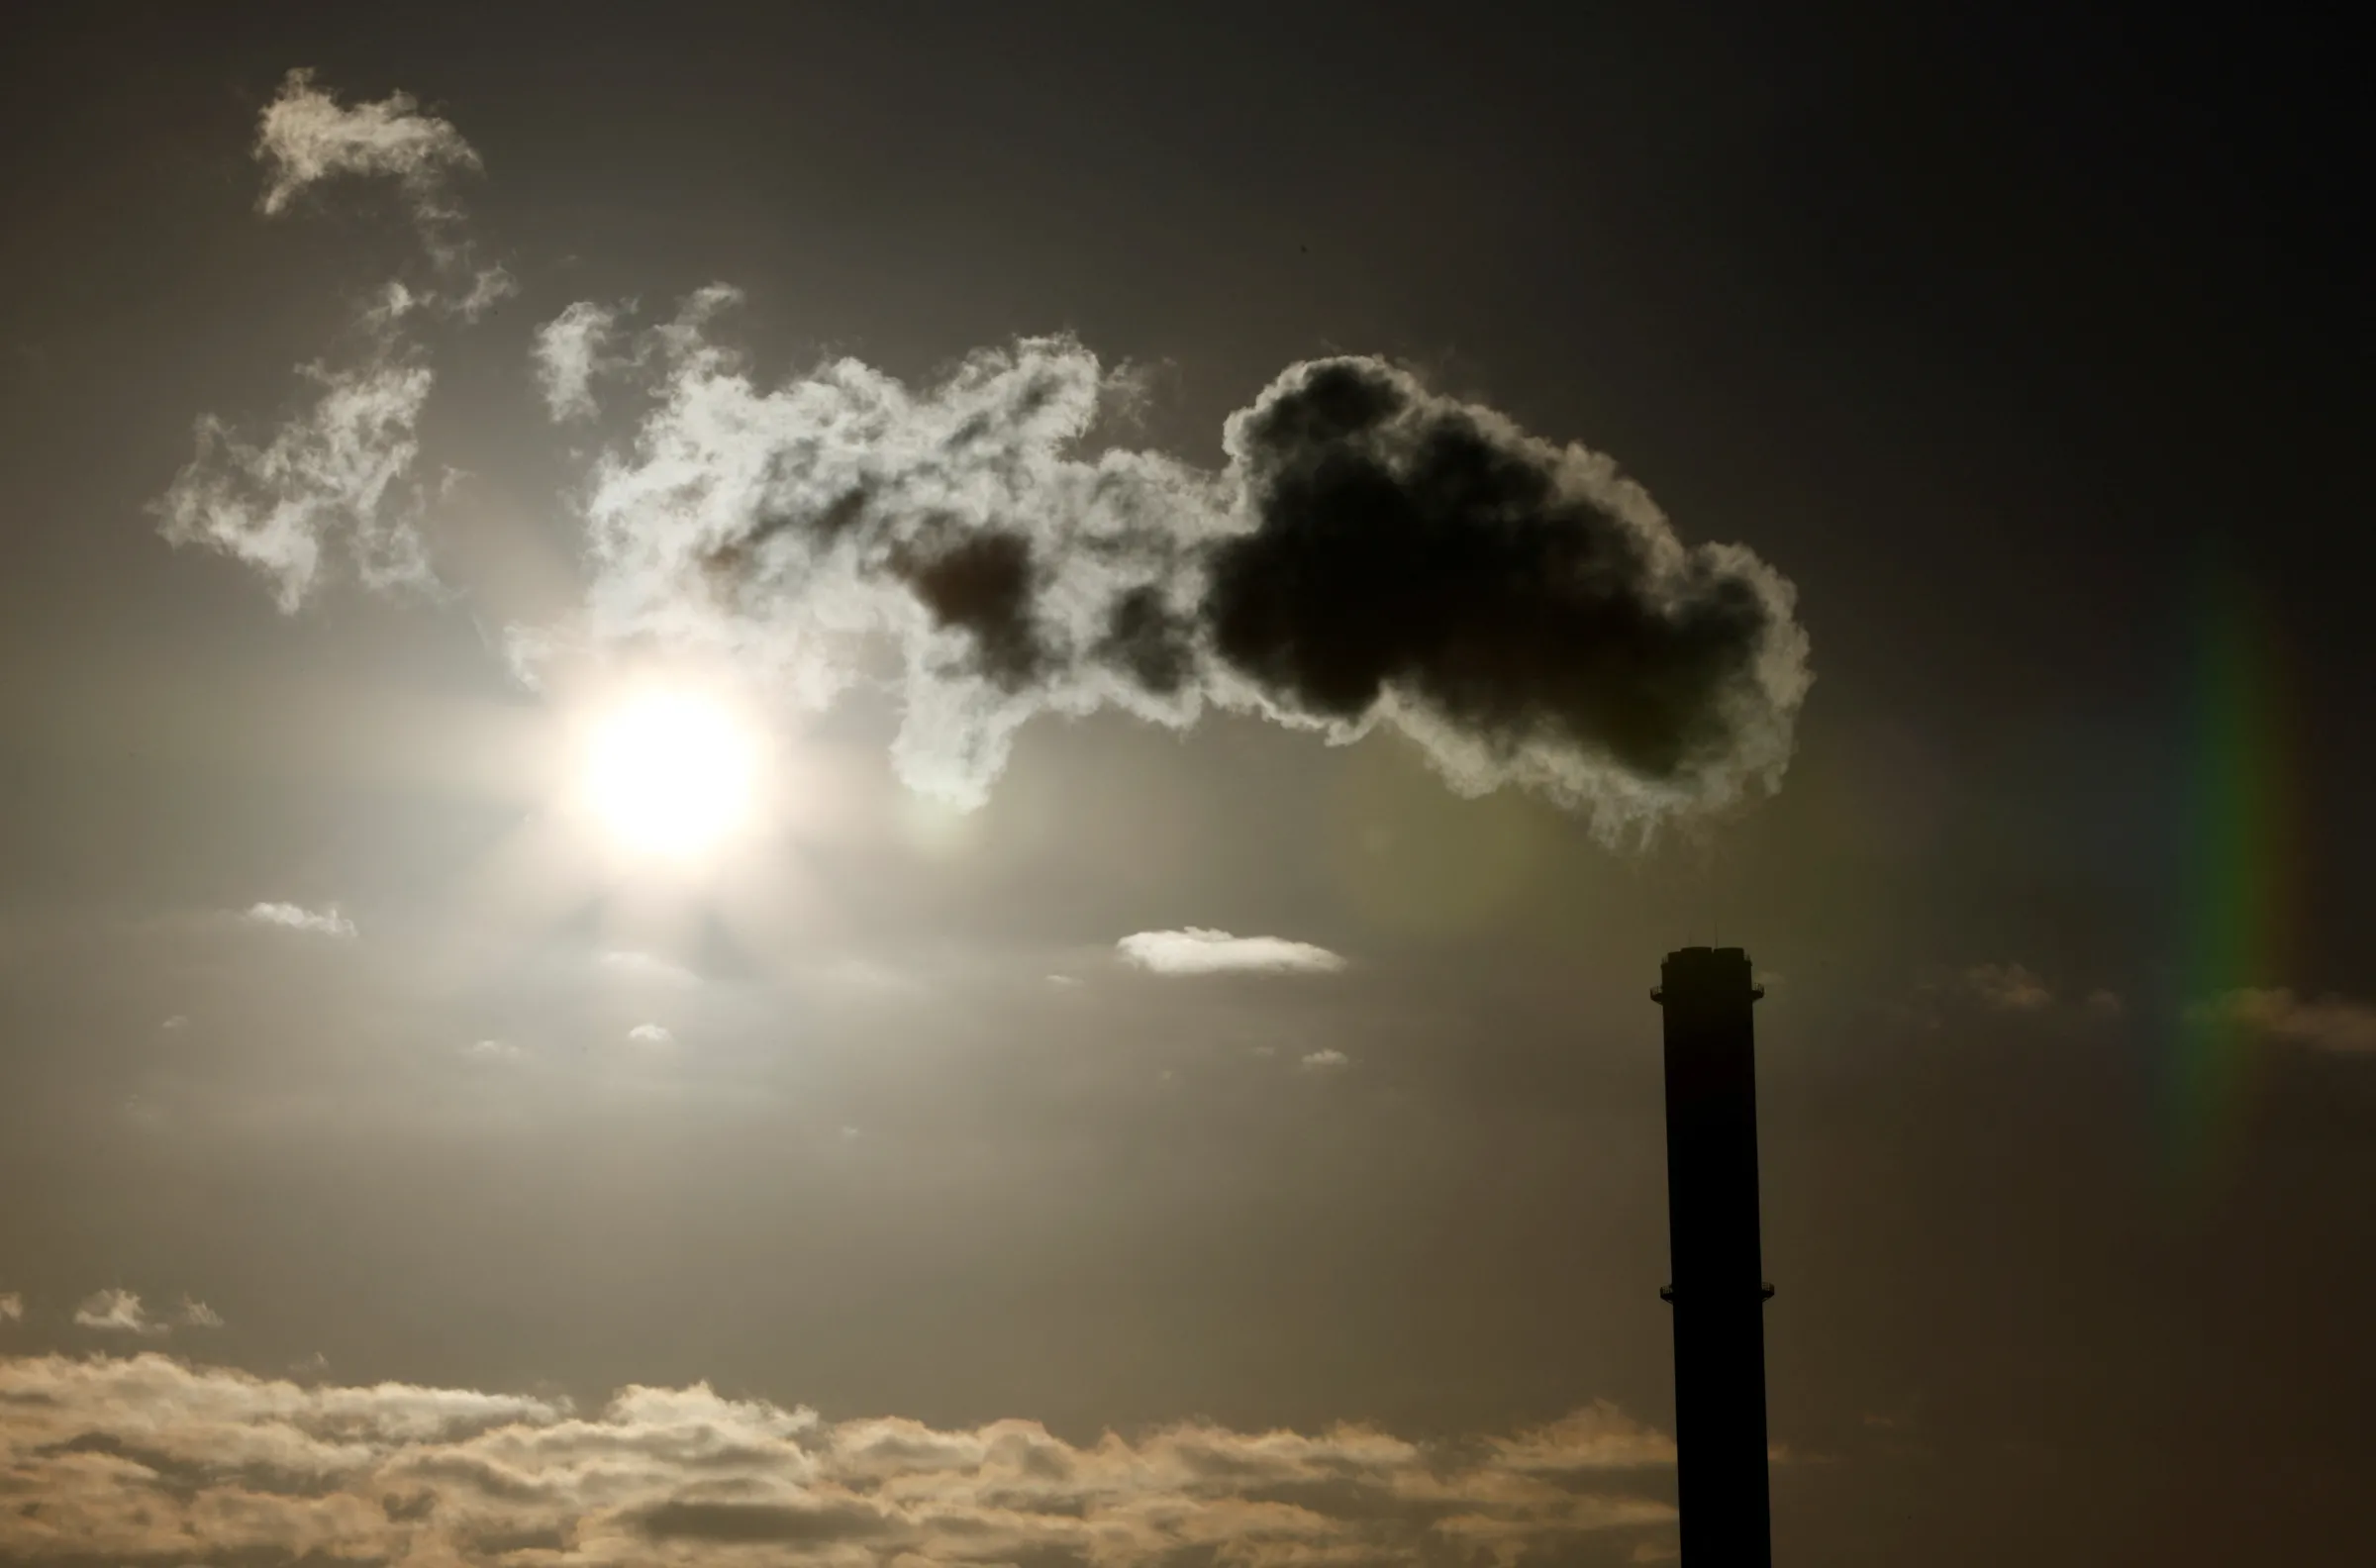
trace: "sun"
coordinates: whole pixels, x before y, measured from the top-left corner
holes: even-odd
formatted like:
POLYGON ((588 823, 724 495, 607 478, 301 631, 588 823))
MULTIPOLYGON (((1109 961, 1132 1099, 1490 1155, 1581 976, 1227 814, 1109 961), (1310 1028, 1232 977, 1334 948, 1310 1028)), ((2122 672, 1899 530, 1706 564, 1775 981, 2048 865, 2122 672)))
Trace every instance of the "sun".
POLYGON ((582 760, 583 801, 614 844, 637 854, 674 860, 697 858, 747 826, 753 812, 759 757, 755 734, 724 704, 693 691, 649 686, 629 695, 589 725, 582 760))

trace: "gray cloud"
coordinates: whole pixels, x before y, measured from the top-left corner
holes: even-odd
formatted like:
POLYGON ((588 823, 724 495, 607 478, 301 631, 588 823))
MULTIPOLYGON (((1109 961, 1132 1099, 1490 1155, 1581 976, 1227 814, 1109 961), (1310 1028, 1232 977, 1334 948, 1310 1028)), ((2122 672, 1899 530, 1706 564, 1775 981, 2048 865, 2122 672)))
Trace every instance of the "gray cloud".
POLYGON ((1590 1532, 1653 1542, 1668 1538, 1672 1509, 1634 1490, 1634 1473, 1672 1462, 1671 1443, 1603 1405, 1533 1432, 1425 1446, 1364 1426, 1243 1433, 1198 1422, 1074 1445, 1024 1420, 946 1430, 896 1418, 827 1422, 813 1413, 688 1389, 628 1388, 592 1415, 561 1402, 385 1384, 366 1389, 301 1385, 147 1356, 0 1359, 0 1461, 33 1507, 0 1511, 0 1555, 222 1560, 245 1554, 418 1562, 703 1564, 756 1560, 795 1564, 1051 1562, 1118 1565, 1203 1559, 1278 1567, 1509 1560, 1590 1532))
POLYGON ((0 1323, 12 1323, 22 1322, 25 1314, 24 1301, 20 1292, 0 1292, 0 1323))
POLYGON ((1973 965, 1964 971, 1960 981, 1968 995, 1990 1009, 2011 1012, 2039 1012, 2052 1005, 2055 999, 2053 993, 2033 972, 2017 963, 1973 965))
POLYGON ((2199 1016, 2222 1020, 2278 1040, 2335 1054, 2376 1054, 2376 1005, 2331 996, 2316 1000, 2303 999, 2287 988, 2248 988, 2231 991, 2197 1010, 2199 1016))
POLYGON ((1137 932, 1119 939, 1116 949, 1127 962, 1155 973, 1170 975, 1201 975, 1232 972, 1289 973, 1332 973, 1342 969, 1346 962, 1340 955, 1314 944, 1273 936, 1238 936, 1217 930, 1189 928, 1183 930, 1137 932))
MULTIPOLYGON (((598 644, 649 643, 713 653, 767 673, 788 702, 822 708, 859 680, 872 647, 892 649, 903 721, 893 758, 909 786, 967 807, 982 801, 1027 719, 1110 708, 1177 728, 1220 706, 1347 741, 1383 725, 1414 738, 1457 790, 1528 787, 1586 814, 1610 835, 1724 805, 1779 782, 1810 674, 1790 585, 1742 547, 1682 544, 1651 501, 1602 454, 1534 439, 1491 410, 1438 396, 1381 360, 1350 357, 1292 366, 1225 426, 1220 471, 1090 440, 1133 383, 1069 337, 1038 338, 972 353, 938 383, 916 388, 849 358, 763 390, 712 330, 735 291, 712 287, 609 366, 647 402, 633 441, 598 458, 583 501, 596 579, 587 629, 598 644)), ((610 314, 580 305, 545 329, 539 361, 555 412, 583 413, 610 314)))
POLYGON ((316 911, 291 902, 260 902, 248 908, 244 918, 253 923, 342 939, 352 938, 358 934, 355 925, 333 904, 316 911))

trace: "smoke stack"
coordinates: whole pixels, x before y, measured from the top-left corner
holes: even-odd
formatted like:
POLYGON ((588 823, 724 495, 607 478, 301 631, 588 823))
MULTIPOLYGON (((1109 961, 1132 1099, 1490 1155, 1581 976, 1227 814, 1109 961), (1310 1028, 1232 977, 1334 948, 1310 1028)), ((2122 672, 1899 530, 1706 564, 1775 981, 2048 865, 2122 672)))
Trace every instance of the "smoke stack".
POLYGON ((1761 1280, 1752 1006, 1764 993, 1752 983, 1748 956, 1739 948, 1689 947, 1668 954, 1654 999, 1663 1008, 1671 1282, 1660 1294, 1673 1308, 1679 1506, 1683 1568, 1771 1568, 1761 1308, 1773 1289, 1761 1280))

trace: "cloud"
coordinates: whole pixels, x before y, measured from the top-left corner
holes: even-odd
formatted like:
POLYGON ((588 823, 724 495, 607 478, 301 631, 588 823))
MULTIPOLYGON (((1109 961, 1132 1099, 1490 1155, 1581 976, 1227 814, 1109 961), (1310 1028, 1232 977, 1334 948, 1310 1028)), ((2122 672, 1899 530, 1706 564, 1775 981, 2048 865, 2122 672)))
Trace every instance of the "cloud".
POLYGON ((514 1043, 495 1038, 481 1038, 464 1047, 464 1054, 473 1060, 485 1062, 516 1062, 524 1059, 526 1054, 522 1047, 514 1043))
POLYGON ((422 114, 408 94, 344 107, 302 68, 291 72, 260 118, 253 153, 266 172, 258 207, 267 217, 285 213, 300 194, 335 180, 375 179, 394 182, 434 265, 430 277, 385 282, 358 314, 344 352, 299 366, 314 395, 267 439, 248 439, 212 414, 196 421, 196 453, 149 509, 168 542, 219 551, 259 571, 284 612, 294 612, 318 586, 328 552, 341 546, 365 587, 427 587, 433 580, 419 524, 431 497, 416 477, 420 420, 435 380, 425 354, 408 330, 423 308, 473 320, 517 287, 507 270, 473 261, 452 180, 479 167, 478 155, 447 121, 422 114))
POLYGON ((1964 970, 1961 980, 1966 993, 1985 1006, 2007 1012, 2038 1012, 2053 1004, 2054 995, 2037 976, 2022 965, 1983 963, 1964 970))
POLYGON ((634 1042, 655 1045, 673 1044, 674 1036, 670 1029, 655 1023, 644 1023, 636 1026, 628 1030, 627 1037, 634 1042))
MULTIPOLYGON (((916 388, 846 357, 764 391, 710 330, 736 292, 714 286, 624 358, 647 407, 632 443, 597 458, 582 507, 595 573, 586 630, 598 646, 650 640, 763 665, 790 699, 822 708, 857 681, 873 646, 895 651, 902 722, 892 756, 908 786, 966 808, 981 802, 1029 718, 1111 708, 1178 729, 1216 706, 1347 741, 1382 726, 1404 732, 1462 793, 1523 786, 1586 814, 1609 834, 1728 804, 1779 782, 1810 674, 1789 583, 1739 545, 1684 545, 1646 495, 1602 454, 1534 438, 1492 410, 1440 396, 1379 359, 1351 357, 1292 365, 1225 425, 1221 470, 1090 440, 1137 385, 1069 337, 1036 338, 973 352, 940 382, 916 388)), ((581 304, 540 336, 539 366, 555 413, 580 415, 610 313, 581 304)))
POLYGON ((1223 931, 1190 928, 1182 930, 1138 932, 1121 938, 1116 945, 1126 962, 1162 975, 1200 975, 1229 972, 1285 973, 1332 973, 1346 967, 1343 957, 1318 945, 1272 936, 1239 937, 1223 931))
POLYGON ((556 422, 592 418, 598 411, 592 390, 595 378, 608 361, 606 351, 617 331, 616 313, 589 302, 578 302, 539 330, 531 352, 549 414, 556 422))
MULTIPOLYGON (((282 213, 301 192, 328 181, 356 178, 384 179, 395 183, 425 244, 444 265, 464 264, 457 231, 464 213, 452 186, 456 176, 479 171, 479 155, 448 121, 421 113, 413 97, 397 91, 381 101, 346 106, 317 85, 311 69, 292 69, 260 119, 253 154, 266 168, 266 182, 258 207, 267 217, 282 213)), ((472 287, 485 287, 483 276, 472 287)))
POLYGON ((139 1294, 121 1289, 106 1289, 95 1293, 78 1305, 72 1320, 76 1325, 106 1332, 120 1332, 146 1336, 168 1333, 171 1325, 148 1317, 139 1294))
POLYGON ((30 1507, 0 1510, 0 1557, 184 1560, 306 1556, 418 1564, 535 1560, 550 1568, 626 1562, 818 1565, 1065 1561, 1120 1566, 1196 1559, 1271 1568, 1464 1559, 1484 1550, 1501 1562, 1608 1531, 1617 1547, 1671 1538, 1672 1509, 1634 1490, 1639 1470, 1671 1461, 1671 1446, 1602 1406, 1531 1434, 1422 1445, 1367 1426, 1240 1432, 1198 1421, 1074 1445, 1024 1420, 947 1429, 894 1417, 829 1422, 810 1411, 719 1396, 709 1388, 628 1388, 591 1414, 557 1401, 384 1383, 370 1388, 301 1385, 146 1354, 129 1358, 0 1358, 0 1463, 30 1507))
POLYGON ((342 939, 351 939, 358 934, 354 925, 334 904, 317 911, 289 902, 258 902, 246 912, 245 918, 250 922, 342 939))
POLYGON ((24 1301, 21 1293, 13 1292, 0 1293, 0 1323, 14 1323, 22 1322, 25 1314, 24 1301))
POLYGON ((597 956, 598 965, 623 979, 676 986, 698 985, 701 979, 694 971, 672 960, 644 951, 630 949, 615 949, 602 952, 597 956))
POLYGON ((1349 1058, 1343 1051, 1333 1048, 1324 1048, 1304 1054, 1300 1060, 1300 1065, 1304 1070, 1316 1072, 1329 1072, 1341 1070, 1349 1065, 1349 1058))
POLYGON ((204 1303, 185 1297, 179 1309, 176 1320, 182 1326, 214 1328, 224 1326, 224 1319, 213 1309, 204 1303))
MULTIPOLYGON (((1112 709, 1180 729, 1212 709, 1254 715, 1342 743, 1383 728, 1401 732, 1460 793, 1527 788, 1586 817, 1605 839, 1644 838, 1667 820, 1718 811, 1779 785, 1812 674, 1790 583, 1742 545, 1683 542, 1648 496, 1605 454, 1533 436, 1493 409, 1438 394, 1385 360, 1351 355, 1290 365, 1223 425, 1218 468, 1110 441, 1144 383, 1063 335, 975 349, 940 380, 915 387, 848 357, 763 388, 712 329, 737 292, 713 285, 658 328, 625 333, 619 307, 576 302, 538 332, 532 357, 548 410, 561 422, 593 415, 597 382, 622 384, 640 410, 631 439, 596 454, 578 496, 593 580, 577 627, 515 629, 514 650, 627 647, 729 657, 811 711, 829 706, 890 657, 901 720, 892 761, 909 788, 968 810, 983 802, 1029 719, 1112 709)), ((347 106, 296 71, 262 118, 265 213, 336 177, 393 181, 438 264, 441 281, 415 294, 394 282, 354 362, 308 367, 322 398, 269 441, 247 442, 202 420, 199 454, 157 506, 168 539, 219 548, 264 571, 288 610, 313 590, 326 546, 343 538, 371 586, 431 580, 420 536, 416 431, 432 373, 398 328, 417 304, 470 314, 510 288, 508 274, 466 265, 454 180, 480 163, 456 129, 403 95, 347 106)))
POLYGON ((2314 1001, 2301 998, 2288 988, 2248 988, 2233 990, 2195 1010, 2197 1018, 2222 1021, 2277 1040, 2328 1053, 2352 1055, 2376 1054, 2376 1005, 2330 996, 2314 1001))
POLYGON ((259 445, 244 440, 212 414, 196 422, 197 452, 150 509, 168 542, 217 550, 255 569, 270 581, 281 610, 295 612, 320 580, 326 545, 341 539, 362 582, 375 588, 425 584, 431 576, 417 524, 425 498, 410 476, 419 451, 417 425, 434 379, 425 361, 397 336, 393 323, 413 305, 402 285, 390 285, 385 308, 362 323, 366 345, 359 357, 339 366, 321 360, 301 367, 299 373, 319 390, 312 404, 259 445))

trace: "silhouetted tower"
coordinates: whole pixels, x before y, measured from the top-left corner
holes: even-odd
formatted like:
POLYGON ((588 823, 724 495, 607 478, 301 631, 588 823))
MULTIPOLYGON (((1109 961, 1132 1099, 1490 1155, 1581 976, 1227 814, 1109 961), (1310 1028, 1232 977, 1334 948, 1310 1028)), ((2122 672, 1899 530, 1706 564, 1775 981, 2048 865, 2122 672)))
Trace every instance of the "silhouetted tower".
POLYGON ((1660 1295, 1672 1305, 1682 1568, 1771 1568, 1761 1308, 1773 1291, 1761 1278, 1752 1005, 1761 997, 1743 949, 1690 947, 1668 954, 1653 999, 1663 1007, 1671 1281, 1660 1295))

